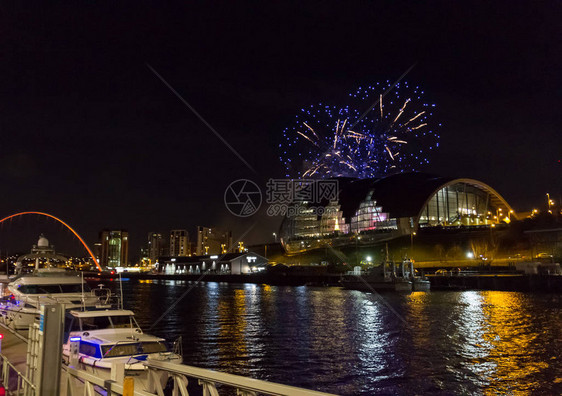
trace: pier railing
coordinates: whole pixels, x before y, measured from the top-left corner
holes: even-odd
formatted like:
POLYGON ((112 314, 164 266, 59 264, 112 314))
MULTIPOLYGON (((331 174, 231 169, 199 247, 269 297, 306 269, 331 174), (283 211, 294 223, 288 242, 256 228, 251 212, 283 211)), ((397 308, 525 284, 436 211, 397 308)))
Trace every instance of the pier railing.
POLYGON ((237 395, 246 396, 266 395, 277 396, 330 396, 331 394, 255 379, 245 377, 186 365, 161 361, 150 361, 145 364, 149 371, 149 390, 160 396, 164 396, 164 391, 158 379, 161 371, 167 372, 173 381, 174 395, 189 396, 187 388, 189 379, 195 379, 201 387, 203 396, 219 396, 219 392, 217 386, 226 388, 235 389, 237 395))
POLYGON ((1 375, 1 384, 5 389, 5 394, 9 395, 26 396, 32 396, 36 394, 35 389, 36 389, 35 385, 9 361, 6 356, 0 353, 1 375))
MULTIPOLYGON (((232 389, 236 390, 236 395, 245 396, 269 395, 274 396, 334 396, 330 394, 239 376, 181 364, 157 361, 146 363, 149 379, 145 389, 141 390, 143 386, 135 383, 134 396, 140 396, 169 395, 170 389, 165 393, 161 381, 161 375, 163 371, 171 378, 172 395, 179 396, 199 395, 206 396, 219 396, 219 390, 233 394, 232 389), (188 384, 190 380, 196 380, 199 387, 198 392, 193 393, 193 389, 188 394, 188 384)), ((123 370, 113 370, 121 373, 121 377, 112 375, 114 380, 103 379, 91 373, 68 366, 63 366, 61 395, 68 396, 86 395, 91 396, 98 395, 101 391, 108 396, 124 395, 124 385, 123 370)))
MULTIPOLYGON (((91 396, 96 396, 103 394, 110 396, 124 395, 124 388, 123 381, 115 380, 109 380, 101 378, 91 373, 63 365, 61 379, 61 395, 68 396, 76 396, 80 395, 91 396)), ((154 396, 154 393, 149 393, 136 388, 134 391, 134 396, 154 396)))

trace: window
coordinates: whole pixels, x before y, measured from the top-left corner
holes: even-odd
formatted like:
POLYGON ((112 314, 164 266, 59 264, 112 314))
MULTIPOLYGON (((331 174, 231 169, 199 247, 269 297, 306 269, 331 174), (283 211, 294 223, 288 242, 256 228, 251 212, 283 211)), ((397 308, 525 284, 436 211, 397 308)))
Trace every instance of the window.
POLYGON ((24 291, 22 290, 23 293, 36 294, 54 294, 59 293, 61 292, 60 285, 25 285, 27 286, 23 286, 20 289, 27 287, 29 291, 24 291))
POLYGON ((141 353, 139 344, 133 343, 135 344, 124 344, 106 345, 102 346, 103 354, 104 357, 114 357, 134 355, 141 353))
POLYGON ((79 324, 79 320, 73 317, 67 319, 66 318, 68 327, 67 326, 68 332, 77 332, 81 331, 79 324))
POLYGON ((136 343, 107 345, 102 346, 103 354, 104 357, 115 357, 128 356, 142 354, 147 354, 163 352, 167 352, 168 350, 165 344, 161 342, 146 342, 144 343, 136 343))
POLYGON ((129 328, 133 327, 132 324, 131 317, 127 316, 113 316, 109 318, 114 328, 129 328))
POLYGON ((83 288, 81 284, 61 284, 60 286, 62 290, 62 293, 82 293, 82 287, 85 293, 86 292, 90 292, 90 287, 85 282, 83 288))
POLYGON ((81 319, 82 329, 82 331, 93 330, 104 329, 111 328, 111 324, 108 317, 87 317, 81 319))
POLYGON ((103 329, 118 328, 133 328, 133 321, 131 317, 125 315, 121 316, 109 316, 87 317, 81 318, 82 327, 82 331, 103 329))
POLYGON ((143 353, 148 353, 146 354, 162 352, 167 352, 167 348, 165 344, 160 342, 147 342, 141 344, 142 349, 143 353))
MULTIPOLYGON (((18 290, 25 294, 47 294, 70 293, 82 293, 82 286, 79 282, 78 284, 68 284, 46 285, 19 285, 18 290)), ((84 292, 90 292, 90 287, 86 284, 84 284, 84 292)))
POLYGON ((83 341, 80 341, 79 352, 86 355, 96 358, 100 358, 102 357, 100 352, 99 345, 83 341))

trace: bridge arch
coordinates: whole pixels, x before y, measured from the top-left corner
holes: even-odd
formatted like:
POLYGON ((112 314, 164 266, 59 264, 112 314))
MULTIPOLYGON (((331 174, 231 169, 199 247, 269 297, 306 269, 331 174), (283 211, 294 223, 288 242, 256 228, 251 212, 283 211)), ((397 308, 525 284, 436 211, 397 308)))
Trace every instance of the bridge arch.
POLYGON ((54 219, 63 225, 75 235, 79 240, 87 251, 94 262, 99 271, 102 271, 102 269, 91 250, 85 242, 81 237, 72 227, 62 220, 50 214, 42 212, 30 211, 20 212, 6 217, 0 220, 0 224, 10 219, 21 216, 26 215, 34 214, 35 215, 39 215, 54 219))

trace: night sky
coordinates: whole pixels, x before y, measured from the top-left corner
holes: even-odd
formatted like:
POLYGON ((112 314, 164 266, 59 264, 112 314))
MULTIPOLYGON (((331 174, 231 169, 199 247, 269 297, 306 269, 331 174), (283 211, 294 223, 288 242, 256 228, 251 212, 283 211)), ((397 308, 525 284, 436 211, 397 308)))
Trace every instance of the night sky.
MULTIPOLYGON (((489 183, 520 212, 544 204, 547 191, 558 201, 562 190, 560 129, 562 114, 562 5, 558 2, 319 2, 205 2, 181 5, 169 2, 100 2, 86 1, 45 4, 29 2, 1 2, 0 151, 1 214, 5 216, 24 210, 46 211, 70 223, 92 245, 103 227, 129 229, 133 257, 149 232, 185 228, 193 234, 196 225, 232 227, 235 239, 257 221, 245 243, 270 242, 279 220, 260 215, 242 220, 231 215, 222 204, 225 188, 234 180, 248 177, 264 187, 266 179, 285 175, 277 154, 283 131, 301 107, 322 102, 339 102, 356 86, 395 79, 415 63, 406 80, 424 87, 426 99, 437 104, 434 120, 442 123, 440 147, 424 171, 445 176, 470 177, 489 183), (253 173, 149 70, 147 63, 166 79, 258 173, 253 173)), ((45 222, 26 221, 16 240, 25 249, 35 241, 45 222)), ((80 250, 67 232, 49 238, 68 252, 80 250)), ((13 241, 12 228, 4 226, 0 233, 0 251, 13 241)))

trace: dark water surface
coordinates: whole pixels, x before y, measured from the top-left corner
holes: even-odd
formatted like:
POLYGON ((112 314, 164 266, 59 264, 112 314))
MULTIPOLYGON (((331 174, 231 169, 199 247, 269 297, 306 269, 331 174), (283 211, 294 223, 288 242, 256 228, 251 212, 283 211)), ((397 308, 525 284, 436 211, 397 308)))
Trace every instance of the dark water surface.
POLYGON ((171 339, 183 335, 184 362, 188 364, 342 395, 404 394, 560 394, 562 389, 562 320, 560 296, 509 292, 483 291, 414 293, 410 295, 385 294, 381 299, 377 295, 337 288, 283 287, 247 284, 193 283, 182 281, 123 281, 125 307, 134 310, 142 328, 147 331, 158 317, 188 289, 193 288, 174 309, 149 332, 171 339))

